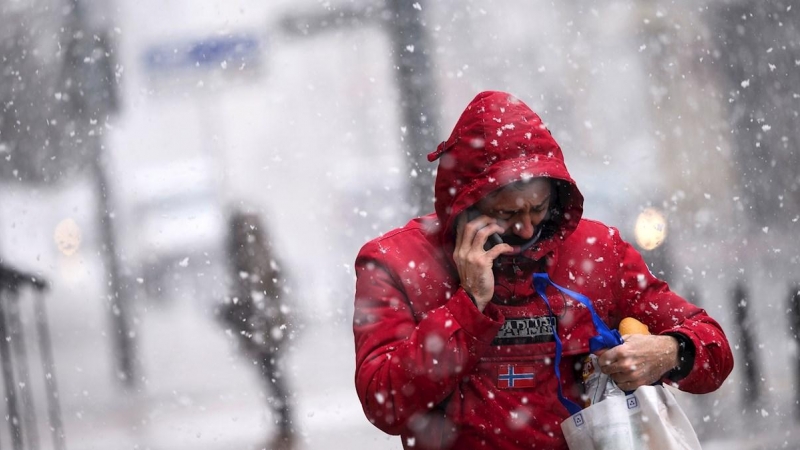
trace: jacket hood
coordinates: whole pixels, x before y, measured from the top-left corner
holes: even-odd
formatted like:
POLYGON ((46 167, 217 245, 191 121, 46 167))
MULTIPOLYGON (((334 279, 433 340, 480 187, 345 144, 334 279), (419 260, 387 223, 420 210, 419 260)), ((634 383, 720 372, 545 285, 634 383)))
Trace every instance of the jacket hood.
POLYGON ((526 104, 512 95, 503 92, 487 91, 479 94, 471 101, 458 120, 449 138, 438 146, 436 150, 428 155, 428 161, 439 160, 435 184, 435 210, 442 227, 440 231, 444 242, 454 241, 455 220, 457 216, 492 191, 518 181, 539 177, 546 177, 556 180, 558 217, 554 230, 534 251, 539 256, 554 246, 556 239, 564 239, 576 228, 583 211, 583 197, 567 170, 561 149, 541 120, 526 104))

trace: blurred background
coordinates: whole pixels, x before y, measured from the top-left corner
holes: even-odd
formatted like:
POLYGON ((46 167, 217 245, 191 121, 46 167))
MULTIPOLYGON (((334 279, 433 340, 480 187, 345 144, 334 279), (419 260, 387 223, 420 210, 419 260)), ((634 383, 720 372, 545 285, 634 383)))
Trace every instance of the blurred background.
POLYGON ((800 448, 800 360, 798 354, 800 311, 800 14, 795 1, 709 0, 688 3, 657 0, 591 2, 307 0, 0 0, 0 235, 3 389, 0 449, 276 449, 271 440, 278 428, 275 405, 291 405, 296 449, 339 448, 401 449, 399 438, 384 435, 365 420, 353 387, 354 353, 352 338, 353 260, 362 243, 431 210, 433 168, 424 157, 446 138, 462 109, 481 90, 511 91, 540 114, 563 148, 569 169, 586 197, 586 217, 603 220, 639 246, 654 272, 721 322, 734 348, 737 367, 718 393, 679 397, 706 448, 748 449, 800 448), (280 269, 282 309, 289 326, 271 330, 284 350, 278 373, 290 392, 280 399, 258 363, 243 353, 240 334, 219 312, 232 304, 230 285, 237 276, 228 253, 229 217, 240 209, 259 216, 280 269))

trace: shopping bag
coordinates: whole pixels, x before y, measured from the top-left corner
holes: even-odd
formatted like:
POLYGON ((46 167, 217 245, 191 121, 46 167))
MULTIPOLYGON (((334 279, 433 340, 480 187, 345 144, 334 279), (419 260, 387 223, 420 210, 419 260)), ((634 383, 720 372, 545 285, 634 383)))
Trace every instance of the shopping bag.
POLYGON ((626 395, 620 391, 618 395, 611 394, 603 400, 588 407, 564 421, 561 426, 570 450, 700 450, 701 446, 690 422, 668 388, 661 385, 641 386, 632 393, 626 395))
MULTIPOLYGON (((564 397, 561 389, 559 365, 562 351, 558 332, 553 330, 556 342, 555 371, 559 381, 558 398, 572 416, 560 424, 570 450, 693 450, 701 448, 693 427, 670 391, 661 384, 640 387, 634 391, 626 393, 620 390, 611 382, 612 387, 604 399, 584 409, 564 397)), ((598 315, 587 297, 553 283, 545 273, 538 273, 533 276, 534 287, 549 309, 550 305, 544 290, 550 285, 587 307, 592 317, 598 335, 590 339, 590 351, 593 353, 602 348, 609 348, 623 343, 617 330, 610 330, 598 315)))

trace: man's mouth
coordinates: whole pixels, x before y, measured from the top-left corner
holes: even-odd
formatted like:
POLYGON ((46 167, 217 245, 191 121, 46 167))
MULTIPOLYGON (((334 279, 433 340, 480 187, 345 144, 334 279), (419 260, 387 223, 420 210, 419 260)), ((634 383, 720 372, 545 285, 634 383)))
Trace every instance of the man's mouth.
POLYGON ((520 237, 516 235, 510 234, 512 235, 507 235, 501 236, 504 243, 506 243, 512 246, 521 246, 528 242, 531 239, 525 239, 520 237))

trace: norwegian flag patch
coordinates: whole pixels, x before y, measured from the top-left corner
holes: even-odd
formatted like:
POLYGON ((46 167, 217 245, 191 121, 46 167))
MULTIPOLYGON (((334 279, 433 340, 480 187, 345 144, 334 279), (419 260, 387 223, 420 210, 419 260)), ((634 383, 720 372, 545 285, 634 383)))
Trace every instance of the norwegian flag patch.
POLYGON ((498 372, 498 387, 501 389, 508 389, 529 388, 534 386, 534 366, 526 364, 500 364, 498 372))

